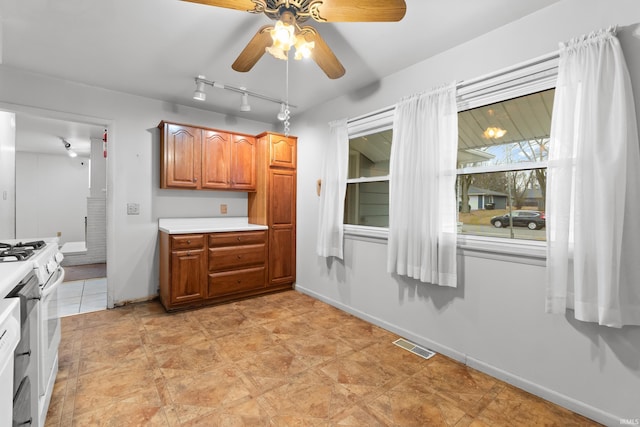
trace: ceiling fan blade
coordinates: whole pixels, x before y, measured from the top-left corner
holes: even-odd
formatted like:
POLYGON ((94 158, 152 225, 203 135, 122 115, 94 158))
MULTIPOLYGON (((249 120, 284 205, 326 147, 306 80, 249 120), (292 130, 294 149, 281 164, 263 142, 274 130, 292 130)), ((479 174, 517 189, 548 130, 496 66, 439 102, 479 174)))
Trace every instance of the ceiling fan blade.
POLYGON ((185 1, 202 4, 219 7, 238 10, 247 11, 252 11, 256 10, 257 3, 263 3, 262 1, 242 0, 181 0, 185 1))
POLYGON ((404 0, 321 0, 310 5, 310 13, 314 20, 321 22, 396 22, 401 20, 405 16, 406 10, 406 5, 404 0))
POLYGON ((313 27, 307 26, 301 28, 300 34, 302 34, 307 42, 314 42, 315 45, 311 52, 311 56, 317 64, 325 73, 329 78, 334 79, 340 78, 345 74, 345 70, 343 66, 321 36, 313 27))
POLYGON ((237 58, 232 65, 232 69, 239 72, 246 72, 250 70, 264 54, 266 48, 272 45, 273 42, 270 31, 274 26, 268 25, 260 28, 237 58))

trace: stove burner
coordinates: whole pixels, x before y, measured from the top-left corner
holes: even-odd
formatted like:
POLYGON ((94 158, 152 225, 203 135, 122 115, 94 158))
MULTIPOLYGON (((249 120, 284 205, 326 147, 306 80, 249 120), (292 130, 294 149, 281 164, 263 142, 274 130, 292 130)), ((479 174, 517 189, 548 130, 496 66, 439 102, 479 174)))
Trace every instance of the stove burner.
POLYGON ((26 248, 22 249, 16 248, 11 248, 0 252, 0 262, 4 262, 21 261, 25 260, 31 257, 34 253, 32 249, 28 249, 26 248))
POLYGON ((44 241, 40 240, 38 241, 24 242, 20 242, 14 245, 14 248, 24 248, 36 250, 43 248, 46 244, 44 241))

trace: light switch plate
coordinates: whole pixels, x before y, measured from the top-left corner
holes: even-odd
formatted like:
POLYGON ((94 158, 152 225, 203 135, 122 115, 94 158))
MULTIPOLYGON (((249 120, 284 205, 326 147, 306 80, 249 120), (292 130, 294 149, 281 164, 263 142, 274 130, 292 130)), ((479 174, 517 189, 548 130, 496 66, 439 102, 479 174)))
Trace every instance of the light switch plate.
POLYGON ((140 208, 138 203, 128 203, 127 206, 127 215, 139 215, 140 211, 140 208))
POLYGON ((220 213, 223 214, 227 214, 227 205, 225 204, 220 204, 220 213))

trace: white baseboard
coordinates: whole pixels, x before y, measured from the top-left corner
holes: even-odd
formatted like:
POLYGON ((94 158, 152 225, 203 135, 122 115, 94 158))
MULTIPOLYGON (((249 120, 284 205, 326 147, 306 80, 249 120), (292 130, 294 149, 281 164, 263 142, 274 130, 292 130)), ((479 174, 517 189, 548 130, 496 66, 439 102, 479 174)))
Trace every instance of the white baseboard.
POLYGON ((338 301, 328 298, 315 292, 296 284, 295 289, 300 292, 333 306, 382 328, 397 334, 413 342, 438 353, 440 353, 464 364, 467 356, 462 353, 421 336, 415 334, 409 331, 364 312, 355 309, 338 301))
POLYGON ((602 424, 609 426, 620 425, 621 417, 618 417, 577 400, 507 372, 496 367, 467 356, 467 365, 489 375, 535 395, 602 424))
POLYGON ((317 293, 296 283, 295 289, 300 292, 333 306, 353 315, 401 336, 415 343, 465 364, 470 367, 496 378, 586 417, 605 425, 619 425, 621 418, 608 413, 562 394, 529 381, 493 366, 472 358, 463 353, 418 335, 364 312, 357 310, 352 307, 317 293))

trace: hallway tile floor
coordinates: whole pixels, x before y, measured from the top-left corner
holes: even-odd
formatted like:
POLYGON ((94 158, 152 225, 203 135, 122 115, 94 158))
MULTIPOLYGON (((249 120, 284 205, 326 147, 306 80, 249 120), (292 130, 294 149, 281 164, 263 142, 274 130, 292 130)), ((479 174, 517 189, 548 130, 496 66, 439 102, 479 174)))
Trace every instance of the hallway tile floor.
POLYGON ((170 314, 156 301, 62 318, 60 366, 46 423, 50 426, 373 426, 588 426, 598 424, 439 354, 426 360, 392 344, 398 336, 296 291, 289 291, 228 304, 170 314))
POLYGON ((61 283, 58 289, 58 309, 61 317, 82 313, 105 310, 107 306, 107 278, 102 278, 98 278, 83 280, 79 280, 61 283))

